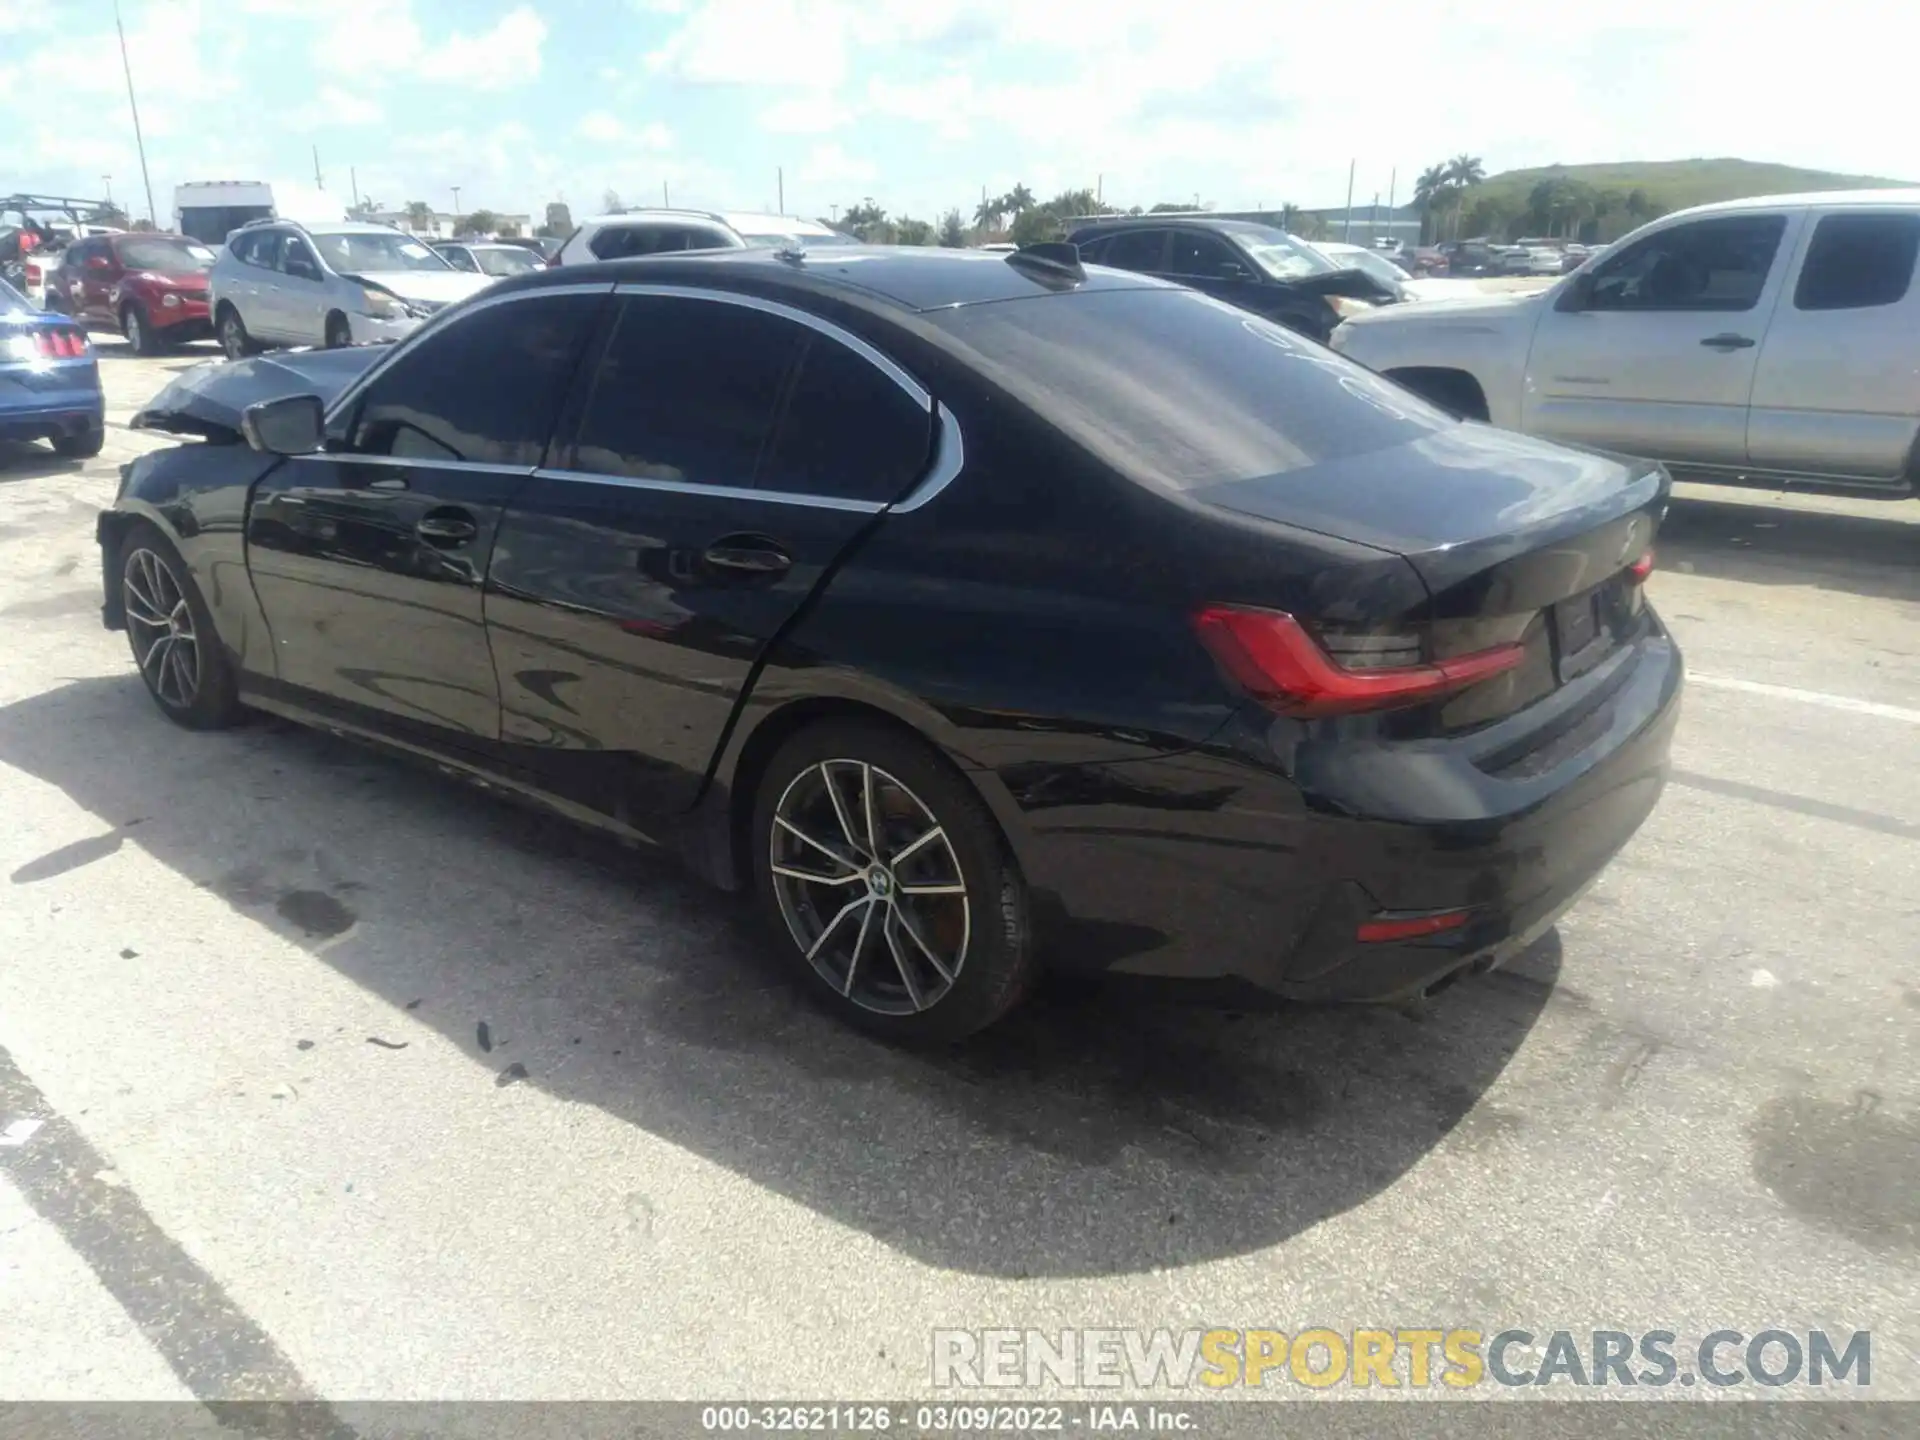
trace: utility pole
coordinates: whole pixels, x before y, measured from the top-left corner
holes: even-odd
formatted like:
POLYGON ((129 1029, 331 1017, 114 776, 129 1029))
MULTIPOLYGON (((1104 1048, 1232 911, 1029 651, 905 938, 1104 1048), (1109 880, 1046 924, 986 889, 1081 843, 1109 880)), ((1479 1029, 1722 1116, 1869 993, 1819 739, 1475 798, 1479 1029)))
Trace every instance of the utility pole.
POLYGON ((778 200, 776 213, 786 215, 784 204, 784 176, 783 167, 777 167, 776 171, 777 183, 777 194, 778 200))
POLYGON ((324 189, 324 182, 316 143, 312 148, 316 189, 324 189))
POLYGON ((1097 175, 1096 182, 1096 208, 1103 207, 1103 184, 1104 178, 1103 173, 1097 175))
POLYGON ((359 209, 360 199, 357 187, 357 171, 355 167, 350 166, 350 186, 354 208, 359 209))
POLYGON ((669 188, 667 180, 663 179, 662 184, 663 208, 671 208, 669 188))
POLYGON ((111 175, 102 175, 103 186, 105 199, 108 204, 112 204, 111 185, 111 175))
POLYGON ((454 206, 454 217, 457 224, 460 211, 459 207, 460 203, 459 200, 460 192, 462 187, 456 185, 450 187, 453 198, 454 206))
POLYGON ((1345 242, 1350 240, 1352 220, 1352 201, 1354 180, 1357 164, 1357 159, 1351 161, 1345 213, 1343 224, 1342 240, 1345 242))
POLYGON ((157 226, 157 218, 153 201, 150 178, 138 114, 123 25, 118 0, 115 0, 115 17, 135 136, 142 172, 143 184, 146 193, 149 223, 157 226))

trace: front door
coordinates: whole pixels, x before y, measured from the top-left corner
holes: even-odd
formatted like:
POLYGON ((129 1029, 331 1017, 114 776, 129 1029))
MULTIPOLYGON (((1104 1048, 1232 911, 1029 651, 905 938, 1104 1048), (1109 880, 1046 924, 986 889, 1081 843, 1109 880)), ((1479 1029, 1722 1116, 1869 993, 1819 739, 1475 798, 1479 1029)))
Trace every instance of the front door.
POLYGON ((312 248, 302 236, 289 233, 279 253, 279 276, 272 286, 269 308, 276 335, 298 344, 317 345, 323 343, 329 299, 327 279, 312 248))
POLYGON ((1265 284, 1252 262, 1221 236, 1200 230, 1177 229, 1173 231, 1164 274, 1238 308, 1264 314, 1278 294, 1265 284))
POLYGON ((555 469, 541 471, 509 507, 493 563, 486 608, 503 705, 503 734, 522 764, 542 770, 554 789, 618 816, 671 814, 692 804, 756 662, 841 555, 926 468, 931 444, 931 403, 920 388, 854 340, 773 305, 726 296, 646 293, 629 292, 596 371, 578 387, 574 433, 557 444, 555 469))
POLYGON ((483 619, 482 591, 504 508, 533 473, 544 452, 556 411, 605 294, 528 292, 459 317, 420 337, 330 417, 328 450, 287 460, 258 483, 249 508, 247 531, 249 571, 273 637, 277 679, 317 707, 394 726, 424 725, 478 742, 499 738, 499 702, 483 619))
POLYGON ((1665 461, 1737 465, 1745 462, 1747 415, 1758 357, 1800 216, 1780 211, 1684 221, 1659 230, 1610 256, 1591 272, 1591 289, 1567 284, 1542 304, 1527 365, 1522 429, 1529 433, 1665 461))

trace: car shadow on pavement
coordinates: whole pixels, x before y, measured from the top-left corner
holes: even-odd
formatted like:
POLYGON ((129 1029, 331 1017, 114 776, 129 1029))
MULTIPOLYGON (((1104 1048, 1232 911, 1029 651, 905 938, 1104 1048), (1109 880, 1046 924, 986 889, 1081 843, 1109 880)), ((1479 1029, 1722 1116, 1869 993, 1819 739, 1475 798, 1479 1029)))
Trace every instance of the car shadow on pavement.
MULTIPOLYGON (((131 673, 70 682, 0 709, 0 761, 56 787, 102 822, 104 834, 18 865, 7 886, 33 885, 119 853, 122 838, 392 1005, 394 1035, 415 1021, 438 1029, 504 1086, 526 1084, 595 1107, 929 1264, 1003 1278, 1131 1273, 1253 1252, 1369 1200, 1443 1142, 1469 1154, 1520 1119, 1482 1098, 1546 1006, 1561 965, 1556 934, 1504 971, 1459 985, 1415 1012, 1228 1003, 1195 988, 1113 980, 1097 986, 1051 984, 998 1027, 959 1049, 924 1055, 880 1046, 812 1008, 771 957, 741 898, 708 891, 665 859, 639 853, 334 738, 264 719, 226 734, 190 734, 163 722, 131 673)), ((299 1016, 287 1017, 287 1046, 305 1037, 299 1016)))
POLYGON ((62 457, 45 445, 0 440, 0 484, 59 474, 77 473, 84 467, 85 461, 62 457))
MULTIPOLYGON (((1712 578, 1746 583, 1812 586, 1868 597, 1920 601, 1920 503, 1913 500, 1873 502, 1884 515, 1807 509, 1734 498, 1712 499, 1676 496, 1659 534, 1659 567, 1664 571, 1683 569, 1712 578)), ((1749 496, 1764 496, 1765 492, 1743 492, 1749 496)))

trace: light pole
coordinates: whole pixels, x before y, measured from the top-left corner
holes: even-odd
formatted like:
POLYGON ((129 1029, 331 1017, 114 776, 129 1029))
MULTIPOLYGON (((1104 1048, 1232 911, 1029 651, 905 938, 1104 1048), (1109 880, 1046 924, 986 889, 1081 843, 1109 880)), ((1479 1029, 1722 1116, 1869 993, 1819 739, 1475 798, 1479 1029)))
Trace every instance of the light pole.
POLYGON ((157 222, 142 134, 139 119, 119 3, 115 0, 115 17, 131 112, 147 201, 149 223, 157 226, 157 222))

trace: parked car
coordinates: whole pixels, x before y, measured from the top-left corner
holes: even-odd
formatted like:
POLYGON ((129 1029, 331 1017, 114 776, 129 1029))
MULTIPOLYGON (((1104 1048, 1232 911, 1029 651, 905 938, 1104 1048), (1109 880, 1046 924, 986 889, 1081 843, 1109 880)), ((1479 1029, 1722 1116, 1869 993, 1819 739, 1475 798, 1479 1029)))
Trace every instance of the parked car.
POLYGON ((562 266, 672 252, 737 248, 779 248, 796 244, 812 248, 855 243, 828 226, 795 217, 732 212, 661 209, 641 209, 588 219, 567 239, 552 263, 562 266))
POLYGON ((1276 228, 1256 223, 1195 216, 1158 216, 1106 218, 1077 228, 1068 237, 1085 261, 1176 281, 1323 341, 1342 317, 1399 300, 1399 292, 1359 268, 1338 267, 1307 244, 1276 228))
POLYGON ((1683 478, 1815 485, 1882 494, 1913 494, 1920 479, 1920 394, 1911 383, 1920 355, 1920 294, 1912 284, 1920 239, 1920 189, 1764 197, 1699 207, 1658 219, 1608 248, 1540 295, 1487 299, 1441 312, 1360 316, 1334 332, 1333 347, 1453 409, 1524 433, 1658 459, 1683 478))
POLYGON ((104 400, 96 359, 84 330, 70 318, 43 311, 5 281, 0 281, 0 441, 49 440, 57 453, 70 459, 98 456, 104 444, 104 400))
POLYGON ((324 345, 328 348, 401 339, 441 307, 485 289, 493 277, 457 271, 424 243, 385 225, 355 222, 308 226, 282 220, 252 223, 235 232, 214 263, 210 274, 214 329, 229 359, 239 359, 271 345, 324 345))
POLYGON ((545 262, 536 250, 505 242, 460 241, 456 242, 434 242, 430 247, 455 269, 499 278, 542 268, 545 262))
POLYGON ((216 258, 216 250, 182 235, 123 233, 75 241, 66 249, 48 281, 46 307, 72 316, 84 323, 116 328, 140 355, 155 355, 174 345, 213 335, 207 276, 216 258))
POLYGON ((1248 979, 1301 999, 1416 995, 1500 962, 1544 931, 1644 819, 1660 793, 1682 662, 1640 587, 1669 487, 1663 472, 1463 423, 1279 326, 1165 281, 1077 264, 1062 246, 1002 257, 925 248, 668 256, 510 278, 386 351, 307 352, 180 375, 135 422, 219 439, 143 454, 99 523, 107 608, 162 714, 192 728, 224 726, 249 706, 402 749, 618 834, 659 839, 715 883, 752 892, 794 975, 844 1018, 899 1040, 948 1040, 992 1022, 1050 965, 1248 979))
POLYGON ((1335 266, 1361 269, 1395 291, 1400 301, 1464 298, 1485 293, 1479 283, 1473 280, 1423 276, 1415 278, 1379 251, 1340 242, 1313 242, 1313 248, 1335 266))
POLYGON ((1447 274, 1454 278, 1481 278, 1507 274, 1500 248, 1484 240, 1442 242, 1437 248, 1447 262, 1447 274))

